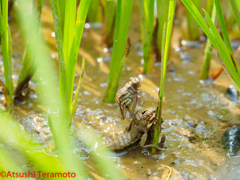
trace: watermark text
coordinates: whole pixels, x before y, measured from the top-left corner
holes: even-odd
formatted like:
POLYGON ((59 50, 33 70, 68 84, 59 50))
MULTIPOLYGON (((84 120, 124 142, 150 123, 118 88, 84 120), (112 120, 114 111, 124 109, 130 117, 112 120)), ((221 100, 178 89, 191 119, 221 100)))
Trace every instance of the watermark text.
POLYGON ((1 171, 0 173, 0 177, 9 178, 7 177, 16 178, 36 178, 34 177, 43 178, 74 178, 76 177, 76 173, 72 172, 49 172, 37 171, 29 172, 31 171, 25 172, 21 172, 5 171, 1 171))

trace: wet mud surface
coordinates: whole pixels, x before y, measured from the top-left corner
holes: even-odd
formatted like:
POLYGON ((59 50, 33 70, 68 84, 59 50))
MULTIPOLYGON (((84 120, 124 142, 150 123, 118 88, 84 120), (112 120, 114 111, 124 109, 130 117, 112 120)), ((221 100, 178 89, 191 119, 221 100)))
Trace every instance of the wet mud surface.
MULTIPOLYGON (((231 83, 224 71, 214 83, 200 83, 200 74, 202 65, 204 50, 204 42, 195 47, 183 46, 183 51, 177 51, 179 48, 172 48, 170 60, 168 67, 164 92, 162 134, 166 135, 166 141, 163 149, 161 153, 156 155, 152 155, 149 149, 142 149, 137 142, 132 146, 121 151, 115 152, 116 157, 108 157, 109 159, 114 160, 118 167, 128 179, 207 179, 211 180, 218 179, 239 179, 240 171, 240 151, 233 157, 228 157, 226 151, 221 142, 221 137, 226 128, 225 126, 229 123, 239 122, 240 113, 238 104, 225 95, 227 88, 231 83)), ((84 55, 86 59, 86 72, 81 93, 73 120, 72 132, 81 133, 78 127, 84 125, 98 133, 100 137, 104 140, 115 137, 129 125, 130 119, 122 120, 118 104, 111 105, 103 103, 103 99, 106 91, 110 60, 109 52, 105 52, 102 42, 101 32, 101 28, 85 28, 79 52, 79 55, 84 55)), ((123 87, 128 81, 129 77, 139 77, 141 81, 142 100, 146 99, 146 103, 137 109, 142 111, 150 107, 156 107, 158 96, 158 90, 160 78, 160 67, 159 63, 155 63, 153 70, 153 75, 146 76, 141 74, 141 64, 142 60, 140 29, 139 18, 137 13, 133 13, 129 34, 132 42, 132 48, 123 71, 119 84, 119 88, 123 87)), ((47 146, 51 146, 51 135, 43 109, 39 104, 39 96, 34 92, 25 103, 16 105, 12 111, 14 116, 21 124, 23 128, 39 137, 47 146)), ((21 58, 23 51, 21 45, 21 39, 15 22, 11 22, 12 40, 14 56, 13 59, 13 71, 14 82, 16 83, 21 63, 21 58)), ((57 63, 57 56, 53 34, 53 28, 50 24, 52 19, 49 6, 44 6, 42 19, 43 23, 42 31, 49 45, 52 58, 57 63)), ((83 159, 89 167, 94 167, 93 163, 90 157, 92 151, 85 147, 81 141, 77 140, 78 143, 75 152, 77 157, 83 159)), ((181 32, 175 28, 174 33, 172 46, 179 47, 179 39, 181 32)), ((92 179, 103 179, 97 170, 89 168, 92 173, 92 179)), ((211 72, 219 66, 218 58, 214 56, 211 66, 211 72)), ((75 82, 75 91, 77 85, 80 69, 80 59, 77 66, 75 82)), ((1 59, 1 64, 0 79, 3 80, 3 63, 1 59)), ((33 80, 30 84, 32 89, 36 89, 37 83, 33 80)), ((0 99, 4 101, 4 96, 1 94, 0 99)), ((239 62, 240 58, 236 57, 239 62)))

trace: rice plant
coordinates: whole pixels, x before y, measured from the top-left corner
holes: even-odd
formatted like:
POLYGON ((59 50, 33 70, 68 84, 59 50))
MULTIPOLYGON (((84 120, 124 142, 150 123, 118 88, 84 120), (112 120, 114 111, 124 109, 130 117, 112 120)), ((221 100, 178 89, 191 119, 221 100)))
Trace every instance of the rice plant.
POLYGON ((29 34, 28 38, 28 42, 23 55, 22 62, 22 68, 21 68, 17 84, 17 86, 14 92, 14 100, 21 101, 25 101, 28 96, 29 91, 28 86, 29 82, 33 76, 35 72, 36 69, 35 64, 35 57, 37 48, 32 50, 29 49, 34 46, 30 44, 37 42, 39 37, 34 35, 39 33, 40 25, 40 21, 42 8, 43 2, 42 0, 36 0, 36 2, 33 2, 33 7, 37 13, 33 20, 30 24, 30 26, 28 34, 29 34), (23 93, 26 91, 28 93, 23 93))
POLYGON ((239 68, 232 50, 231 46, 226 29, 226 26, 223 17, 220 2, 219 0, 215 0, 215 3, 217 12, 217 16, 219 20, 220 25, 224 40, 224 42, 218 31, 216 27, 212 21, 210 17, 206 11, 204 11, 208 24, 207 24, 202 16, 198 10, 192 2, 188 0, 182 0, 182 1, 185 6, 195 19, 202 29, 211 42, 213 46, 216 50, 217 51, 223 67, 229 77, 236 86, 237 89, 240 90, 240 75, 239 68))
POLYGON ((105 43, 108 48, 112 47, 113 44, 114 28, 116 16, 116 12, 117 0, 104 0, 103 11, 103 30, 102 34, 104 38, 104 41, 105 43))
POLYGON ((118 85, 119 80, 121 75, 122 69, 125 63, 126 57, 128 54, 128 49, 126 54, 125 51, 126 43, 128 47, 129 42, 127 44, 128 32, 129 26, 133 3, 133 0, 119 0, 118 2, 117 0, 116 21, 114 36, 114 40, 113 49, 111 60, 110 69, 108 80, 108 84, 104 100, 107 103, 114 103, 115 101, 115 96, 117 91, 118 85))
MULTIPOLYGON (((34 60, 36 52, 35 51, 37 50, 30 50, 31 45, 34 41, 38 41, 38 37, 34 38, 33 34, 38 33, 39 31, 39 27, 42 5, 42 0, 37 0, 32 3, 33 4, 32 8, 34 8, 37 12, 36 16, 32 22, 31 23, 31 28, 29 28, 28 39, 29 39, 22 59, 22 68, 21 68, 16 88, 15 89, 13 93, 12 71, 12 65, 11 61, 12 57, 11 52, 12 45, 11 44, 11 36, 10 29, 8 26, 8 16, 5 15, 1 18, 0 23, 0 32, 2 32, 2 44, 4 64, 5 84, 1 81, 1 86, 3 86, 5 97, 6 104, 7 106, 13 104, 15 100, 16 101, 25 101, 28 96, 30 91, 28 87, 29 82, 34 74, 35 72, 35 67, 34 60), (6 33, 4 32, 4 28, 6 29, 7 26, 8 32, 6 33), (8 37, 8 41, 5 40, 6 37, 8 37), (8 60, 6 60, 6 57, 8 57, 8 60)), ((4 7, 6 8, 0 8, 4 15, 8 12, 4 12, 10 8, 4 7)), ((8 5, 8 3, 7 2, 4 6, 8 5)), ((6 1, 1 1, 4 2, 6 1)))
MULTIPOLYGON (((200 32, 198 23, 194 20, 194 19, 192 15, 188 9, 186 11, 187 25, 188 31, 187 36, 188 34, 187 40, 193 41, 197 40, 198 36, 199 38, 200 32)), ((202 1, 198 0, 193 0, 195 1, 191 1, 200 12, 201 6, 202 1)))
MULTIPOLYGON (((164 92, 165 79, 167 67, 167 63, 168 57, 172 31, 174 15, 175 11, 176 4, 176 0, 169 0, 168 19, 167 17, 168 21, 166 21, 164 27, 163 27, 162 46, 161 53, 162 51, 162 55, 161 74, 160 85, 159 94, 159 98, 157 112, 157 118, 158 120, 154 128, 154 133, 153 144, 157 146, 159 141, 159 136, 161 132, 161 126, 162 120, 161 116, 162 108, 163 92, 164 92)), ((155 152, 155 148, 153 148, 152 150, 153 154, 155 152)))
POLYGON ((0 1, 0 34, 2 46, 2 51, 4 66, 5 85, 4 90, 5 88, 5 97, 6 105, 8 106, 12 104, 13 104, 13 90, 12 71, 12 55, 11 36, 10 29, 8 23, 8 1, 4 0, 2 1, 0 1))
POLYGON ((141 20, 141 35, 143 50, 143 57, 144 61, 143 66, 143 73, 146 74, 151 74, 153 65, 153 56, 151 55, 152 53, 152 42, 154 26, 154 0, 148 0, 142 1, 144 0, 138 0, 139 4, 141 20))
MULTIPOLYGON (((78 10, 76 22, 75 23, 75 18, 70 18, 73 16, 75 17, 75 13, 78 5, 74 2, 67 5, 69 8, 66 8, 65 12, 64 29, 64 33, 62 33, 61 27, 60 14, 59 16, 57 1, 53 0, 52 3, 52 9, 54 21, 54 26, 56 35, 57 45, 59 60, 59 72, 60 97, 62 117, 65 117, 62 123, 66 125, 69 129, 70 127, 72 114, 72 110, 75 109, 76 103, 72 103, 72 95, 74 79, 76 63, 77 63, 78 51, 81 40, 88 9, 91 1, 82 0, 80 4, 78 10)), ((81 82, 77 85, 80 86, 81 82)), ((78 96, 78 94, 75 95, 78 96)))
POLYGON ((90 4, 88 13, 87 18, 89 22, 97 22, 98 20, 98 15, 100 14, 99 11, 100 4, 100 0, 92 0, 90 4))
MULTIPOLYGON (((78 97, 84 73, 84 60, 83 58, 82 71, 79 81, 75 99, 70 107, 66 105, 61 105, 63 100, 68 101, 60 95, 58 98, 58 85, 55 79, 57 75, 54 63, 46 51, 46 46, 40 33, 33 33, 34 39, 39 37, 38 41, 30 44, 33 47, 29 47, 30 51, 34 51, 37 47, 35 62, 37 67, 36 75, 36 79, 40 82, 37 91, 41 98, 41 103, 47 111, 49 123, 53 136, 58 151, 45 153, 42 149, 41 144, 34 144, 32 138, 26 139, 29 134, 23 131, 17 122, 3 113, 0 113, 0 125, 1 129, 0 134, 1 141, 6 144, 10 143, 15 148, 20 151, 25 155, 27 160, 31 162, 31 169, 46 172, 74 172, 78 178, 88 179, 88 173, 86 167, 81 159, 77 159, 73 153, 71 153, 74 145, 68 141, 75 142, 70 135, 69 137, 69 127, 67 127, 65 122, 71 118, 71 114, 74 112, 76 105, 76 100, 78 97), (66 119, 66 114, 60 112, 62 106, 70 109, 71 110, 66 119), (60 156, 54 156, 56 152, 60 156), (10 133, 12 136, 5 136, 10 133), (28 150, 32 148, 36 150, 28 150)), ((102 165, 98 170, 106 175, 108 179, 124 179, 111 161, 106 161, 102 158, 108 152, 104 151, 97 152, 92 152, 93 159, 102 165)), ((80 11, 78 15, 76 23, 76 32, 72 43, 79 46, 81 38, 77 39, 82 32, 84 24, 81 20, 86 18, 87 9, 89 2, 83 0, 79 7, 80 11)), ((0 169, 5 171, 10 170, 19 172, 23 172, 20 166, 19 167, 3 148, 2 146, 0 152, 6 155, 1 160, 1 165, 0 169)), ((17 15, 21 24, 25 26, 34 19, 36 12, 33 11, 33 16, 27 19, 25 18, 23 10, 21 7, 29 7, 31 0, 21 1, 20 0, 16 2, 17 6, 17 15)), ((68 69, 63 69, 65 64, 62 45, 59 48, 59 41, 58 43, 58 48, 60 57, 59 62, 61 79, 59 85, 61 89, 61 82, 71 84, 66 77, 66 74, 69 75, 68 69), (66 73, 65 75, 61 73, 66 73)), ((58 12, 57 1, 52 0, 52 4, 53 14, 57 38, 61 38, 61 25, 58 12)), ((81 137, 88 147, 92 149, 96 143, 102 144, 93 133, 88 131, 82 127, 81 131, 86 135, 91 138, 92 141, 85 142, 83 137, 81 137)), ((28 31, 23 28, 23 37, 26 42, 28 31)), ((72 45, 70 57, 72 52, 76 52, 72 45)), ((72 93, 64 89, 63 93, 72 93)))
POLYGON ((234 13, 235 18, 240 32, 240 2, 236 0, 230 0, 231 6, 234 13))
MULTIPOLYGON (((158 49, 162 50, 162 43, 163 33, 163 29, 164 25, 167 20, 168 16, 169 2, 169 0, 157 0, 157 20, 158 24, 157 37, 157 45, 158 49)), ((157 59, 157 61, 161 60, 162 59, 157 59)))
MULTIPOLYGON (((208 79, 209 78, 209 74, 210 64, 212 56, 212 49, 210 40, 208 39, 206 44, 204 56, 204 62, 201 74, 201 79, 204 80, 208 79)), ((214 23, 215 25, 216 23, 216 8, 214 2, 213 4, 212 14, 211 18, 214 23)))
POLYGON ((206 5, 206 11, 209 13, 207 14, 212 14, 213 7, 214 3, 214 0, 207 0, 206 5))

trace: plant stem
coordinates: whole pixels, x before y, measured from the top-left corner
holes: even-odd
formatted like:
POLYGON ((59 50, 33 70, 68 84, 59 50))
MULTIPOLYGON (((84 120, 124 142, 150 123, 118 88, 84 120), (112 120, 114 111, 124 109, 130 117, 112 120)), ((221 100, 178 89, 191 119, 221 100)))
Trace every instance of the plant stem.
MULTIPOLYGON (((159 135, 161 131, 161 125, 162 119, 161 121, 162 103, 163 96, 165 81, 166 71, 167 67, 167 63, 169 51, 170 44, 171 38, 172 29, 174 16, 176 4, 176 0, 169 0, 168 20, 165 24, 164 28, 163 28, 162 47, 162 56, 161 75, 160 85, 159 94, 159 99, 157 111, 157 118, 158 120, 155 125, 154 129, 154 133, 153 144, 157 146, 159 141, 159 135)), ((154 153, 156 149, 154 148, 152 148, 152 153, 154 153)))
POLYGON ((124 54, 125 47, 127 42, 128 32, 133 4, 133 0, 118 0, 117 3, 116 21, 114 37, 114 42, 112 56, 111 60, 110 69, 108 80, 108 85, 105 96, 104 101, 107 103, 114 103, 115 101, 115 97, 117 90, 118 84, 125 61, 125 58, 123 58, 124 54))
POLYGON ((212 14, 213 7, 214 3, 214 0, 207 0, 206 9, 206 11, 209 13, 207 14, 212 14))
MULTIPOLYGON (((54 138, 56 146, 57 149, 61 149, 62 147, 60 140, 60 131, 61 133, 63 127, 67 127, 67 130, 64 130, 65 134, 64 139, 68 142, 69 124, 68 126, 69 120, 69 109, 67 106, 67 102, 68 98, 67 93, 67 87, 66 89, 67 83, 66 72, 64 56, 63 51, 63 40, 62 35, 61 24, 57 0, 51 0, 53 18, 55 33, 57 47, 59 63, 59 102, 60 100, 59 109, 59 115, 61 118, 59 119, 58 126, 51 130, 55 136, 54 138)), ((52 115, 53 116, 49 116, 49 124, 53 124, 50 120, 51 119, 56 119, 56 117, 52 115)), ((54 125, 49 127, 54 128, 54 125)))
MULTIPOLYGON (((34 62, 36 51, 36 49, 31 50, 30 48, 34 47, 32 45, 32 44, 39 41, 39 36, 36 36, 34 35, 39 33, 40 22, 42 6, 43 2, 42 0, 36 0, 36 3, 32 3, 37 7, 33 7, 33 9, 36 9, 36 15, 37 15, 31 23, 31 27, 33 27, 29 30, 29 34, 30 34, 28 39, 29 39, 26 47, 24 53, 22 61, 22 68, 21 68, 18 80, 16 90, 18 87, 24 80, 25 82, 26 77, 28 76, 32 77, 34 74, 36 68, 34 64, 35 64, 34 62), (37 39, 34 38, 36 37, 37 39), (33 55, 32 53, 33 51, 33 55)), ((20 94, 21 94, 21 92, 17 92, 20 94)), ((31 79, 30 77, 29 81, 31 79)), ((28 83, 27 81, 26 83, 28 83)))
POLYGON ((65 12, 66 0, 57 0, 58 7, 59 11, 59 15, 61 24, 62 31, 64 28, 64 22, 65 12))
POLYGON ((70 53, 70 51, 72 46, 74 35, 75 30, 76 16, 76 9, 77 1, 75 0, 68 0, 66 1, 65 12, 64 28, 63 41, 63 49, 64 57, 65 61, 66 69, 68 69, 68 64, 70 53))
POLYGON ((232 8, 232 9, 234 13, 235 18, 237 22, 239 30, 240 32, 240 4, 239 0, 235 1, 237 0, 230 0, 230 1, 232 8))
MULTIPOLYGON (((201 74, 201 79, 204 80, 208 79, 209 77, 210 62, 212 57, 212 51, 211 42, 208 38, 206 45, 204 58, 204 62, 201 74)), ((213 22, 214 22, 215 25, 216 21, 216 9, 215 4, 213 4, 213 8, 211 12, 212 12, 212 17, 211 17, 213 22)))
POLYGON ((67 76, 68 80, 67 91, 69 98, 67 102, 67 107, 69 108, 69 112, 71 112, 72 96, 73 87, 74 83, 75 71, 78 55, 79 48, 81 41, 85 23, 88 11, 90 4, 91 1, 87 0, 81 0, 78 10, 77 16, 76 27, 74 35, 74 37, 72 45, 70 52, 69 61, 69 65, 66 70, 67 70, 67 76))
POLYGON ((82 64, 81 68, 82 66, 81 73, 79 79, 78 85, 77 88, 75 95, 75 97, 72 103, 71 110, 71 116, 74 114, 76 107, 80 91, 83 80, 84 75, 85 71, 85 59, 84 56, 82 60, 82 64))
POLYGON ((104 0, 104 13, 103 17, 104 23, 104 32, 103 32, 105 37, 104 38, 105 44, 106 44, 108 48, 112 46, 113 42, 114 26, 115 19, 116 15, 116 4, 117 6, 116 0, 108 1, 110 0, 104 0))
MULTIPOLYGON (((61 25, 59 12, 57 2, 57 0, 51 0, 52 8, 53 19, 55 32, 57 47, 59 63, 59 88, 60 86, 59 93, 59 98, 61 102, 61 104, 66 104, 67 100, 67 95, 66 86, 67 86, 65 62, 64 58, 63 49, 63 42, 61 25)), ((63 110, 67 107, 65 107, 59 108, 63 110)))
POLYGON ((144 57, 143 72, 145 74, 151 74, 152 70, 153 60, 150 55, 151 53, 151 49, 152 41, 154 26, 154 0, 138 0, 139 4, 141 20, 141 35, 143 50, 143 59, 144 57))
POLYGON ((158 49, 161 50, 162 48, 163 29, 165 22, 167 22, 169 5, 169 0, 157 0, 157 11, 158 27, 158 33, 157 37, 158 41, 157 40, 158 49))
MULTIPOLYGON (((199 26, 192 16, 190 12, 187 10, 186 9, 186 14, 188 25, 188 29, 189 39, 187 39, 193 41, 197 40, 197 39, 199 36, 199 26)), ((201 0, 194 0, 193 3, 200 12, 201 9, 201 0)))
POLYGON ((0 31, 2 46, 2 51, 4 66, 4 70, 5 84, 7 91, 7 92, 5 95, 6 105, 8 106, 12 104, 13 104, 13 90, 12 71, 12 55, 11 36, 10 29, 8 23, 8 2, 7 0, 3 0, 1 1, 2 10, 1 8, 0 21, 1 27, 0 31))
POLYGON ((99 12, 100 2, 100 0, 94 0, 92 1, 91 2, 89 7, 88 16, 87 14, 88 18, 88 21, 91 22, 97 22, 97 16, 99 12))

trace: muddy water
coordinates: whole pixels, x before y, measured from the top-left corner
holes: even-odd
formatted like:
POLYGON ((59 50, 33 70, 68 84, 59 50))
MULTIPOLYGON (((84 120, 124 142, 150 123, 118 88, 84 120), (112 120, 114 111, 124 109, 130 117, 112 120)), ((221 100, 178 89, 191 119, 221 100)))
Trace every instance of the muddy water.
MULTIPOLYGON (((130 179, 167 179, 170 175, 169 179, 239 179, 239 158, 240 152, 233 158, 228 157, 221 143, 221 136, 225 129, 223 128, 226 123, 231 123, 238 122, 240 112, 238 105, 225 96, 226 89, 231 83, 223 72, 214 84, 209 83, 201 84, 199 80, 201 69, 204 50, 204 43, 200 43, 198 47, 183 46, 183 51, 179 52, 172 48, 164 92, 162 134, 166 135, 166 141, 165 146, 160 155, 153 155, 147 150, 139 147, 138 142, 128 149, 120 152, 116 152, 117 158, 109 158, 114 160, 124 175, 130 179)), ((102 43, 101 28, 86 28, 84 32, 79 55, 84 55, 86 59, 86 73, 80 98, 78 103, 73 125, 76 132, 79 126, 83 124, 99 133, 102 139, 106 139, 116 137, 118 133, 124 130, 129 123, 129 119, 121 120, 121 115, 117 104, 111 105, 103 103, 104 94, 106 90, 110 61, 109 53, 103 52, 104 46, 102 43)), ((157 103, 159 81, 160 77, 160 67, 158 63, 154 64, 153 75, 149 76, 141 75, 141 59, 140 30, 139 19, 136 6, 135 6, 129 34, 132 42, 132 48, 121 77, 119 87, 123 87, 130 77, 138 76, 141 80, 142 84, 142 98, 147 100, 143 107, 137 107, 141 111, 149 107, 156 107, 157 103)), ((50 135, 49 128, 45 127, 46 119, 42 114, 41 108, 38 104, 38 98, 37 94, 32 94, 30 98, 25 104, 19 105, 13 108, 13 114, 25 128, 33 133, 39 133, 43 140, 47 140, 50 135), (44 129, 38 126, 39 122, 44 129)), ((42 19, 43 25, 42 30, 46 39, 49 44, 49 50, 53 60, 57 61, 57 56, 53 34, 51 12, 49 6, 44 6, 42 19)), ((21 62, 21 58, 23 51, 20 34, 14 21, 11 21, 11 27, 13 43, 14 61, 14 76, 15 84, 17 79, 21 62)), ((85 160, 86 164, 90 167, 94 167, 93 163, 90 157, 91 151, 80 142, 76 151, 76 156, 85 160)), ((172 46, 179 46, 179 40, 181 36, 181 32, 175 29, 173 39, 172 46)), ((100 175, 97 170, 89 168, 93 179, 103 179, 100 175)), ((215 56, 211 67, 211 71, 217 68, 219 64, 218 60, 215 56)), ((79 60, 76 72, 80 73, 80 66, 81 62, 79 60)), ((75 90, 78 82, 78 77, 76 74, 75 85, 75 90)), ((35 84, 31 82, 31 86, 34 90, 35 84)), ((4 72, 0 71, 1 80, 4 72)))

